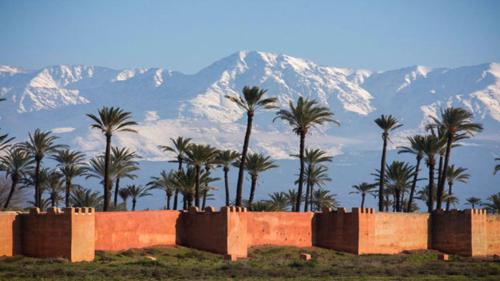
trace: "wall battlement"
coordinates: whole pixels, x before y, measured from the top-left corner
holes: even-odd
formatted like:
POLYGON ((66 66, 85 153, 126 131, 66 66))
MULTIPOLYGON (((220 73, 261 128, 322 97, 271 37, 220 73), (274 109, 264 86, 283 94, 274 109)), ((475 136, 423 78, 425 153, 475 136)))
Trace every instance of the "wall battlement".
POLYGON ((45 213, 34 207, 28 213, 0 212, 0 255, 9 256, 20 254, 36 257, 60 257, 75 261, 93 261, 95 250, 114 251, 163 245, 182 245, 221 254, 231 260, 246 257, 249 247, 264 245, 308 247, 316 246, 358 254, 393 254, 408 250, 434 249, 447 253, 471 256, 500 255, 500 215, 487 214, 485 210, 479 209, 436 211, 432 213, 380 213, 371 208, 353 208, 350 212, 343 208, 335 210, 326 208, 321 212, 249 212, 246 208, 230 206, 217 210, 209 205, 203 210, 193 207, 186 211, 95 212, 93 208, 49 208, 45 213))

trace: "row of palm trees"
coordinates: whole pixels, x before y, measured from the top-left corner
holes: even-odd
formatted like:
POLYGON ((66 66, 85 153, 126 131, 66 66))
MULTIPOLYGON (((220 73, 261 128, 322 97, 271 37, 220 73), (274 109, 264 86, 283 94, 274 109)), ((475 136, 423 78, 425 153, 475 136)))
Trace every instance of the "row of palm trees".
MULTIPOLYGON (((64 186, 65 207, 74 204, 75 199, 100 199, 98 195, 73 184, 73 178, 80 176, 99 178, 103 186, 102 210, 118 209, 118 196, 125 202, 130 195, 135 210, 136 199, 150 195, 149 190, 154 188, 164 190, 166 195, 166 207, 170 209, 170 202, 173 196, 173 209, 178 209, 179 193, 183 196, 183 209, 191 206, 204 207, 211 196, 210 191, 214 189, 210 183, 219 179, 210 177, 213 167, 221 167, 224 173, 225 205, 231 204, 228 174, 231 166, 239 168, 234 204, 238 206, 246 205, 253 209, 257 182, 261 173, 277 167, 269 156, 249 152, 253 118, 258 111, 275 109, 277 100, 266 96, 266 91, 255 87, 244 87, 241 96, 225 96, 247 114, 247 125, 241 153, 230 150, 220 151, 209 145, 192 143, 191 139, 180 137, 172 139, 172 145, 159 146, 164 152, 172 153, 178 166, 176 170, 162 172, 159 177, 153 177, 145 187, 136 185, 120 188, 120 179, 127 178, 135 180, 139 157, 135 152, 112 146, 112 135, 123 132, 136 132, 134 128, 137 123, 131 119, 131 113, 115 107, 103 107, 95 114, 86 114, 92 121, 91 128, 99 130, 105 138, 106 144, 104 153, 93 158, 87 164, 83 154, 56 143, 57 137, 48 132, 37 129, 29 137, 28 141, 9 146, 13 139, 0 134, 0 149, 10 148, 6 155, 1 158, 0 168, 10 176, 12 184, 4 209, 8 207, 10 199, 18 184, 35 186, 33 206, 44 207, 43 191, 50 189, 51 205, 57 203, 56 179, 64 186), (250 179, 249 197, 246 201, 242 199, 244 174, 246 170, 250 179), (43 159, 48 156, 58 162, 53 172, 42 167, 43 159), (110 201, 115 193, 112 207, 110 201)), ((429 212, 435 208, 440 210, 444 201, 447 210, 455 200, 452 191, 453 183, 457 181, 465 182, 469 177, 465 168, 449 165, 452 148, 459 146, 459 141, 472 136, 482 130, 482 125, 472 122, 472 114, 464 109, 450 107, 441 112, 440 118, 433 118, 433 123, 427 126, 428 134, 408 137, 409 145, 399 148, 399 153, 410 153, 416 155, 416 166, 396 160, 390 164, 386 163, 387 146, 391 133, 403 125, 391 115, 378 117, 375 122, 382 130, 383 147, 380 168, 375 173, 378 183, 378 192, 374 192, 375 184, 363 183, 354 187, 362 197, 362 207, 367 193, 378 196, 379 211, 388 211, 391 204, 393 210, 409 212, 415 209, 414 198, 426 200, 429 212), (425 178, 419 178, 420 165, 424 157, 428 168, 428 185, 419 191, 415 190, 417 182, 425 178), (435 177, 436 158, 439 154, 439 164, 436 182, 435 177), (443 190, 448 181, 448 193, 443 190)), ((290 100, 288 108, 278 110, 273 121, 282 120, 291 127, 294 133, 299 136, 299 153, 291 155, 299 159, 300 166, 292 211, 300 211, 303 202, 305 211, 318 209, 318 200, 315 195, 325 191, 322 187, 331 180, 327 174, 327 163, 333 159, 320 149, 306 148, 306 136, 317 126, 327 123, 340 125, 328 108, 320 105, 315 101, 300 97, 295 104, 290 100)), ((255 202, 259 206, 269 205, 267 200, 255 202)), ((497 164, 496 171, 500 168, 497 164)))

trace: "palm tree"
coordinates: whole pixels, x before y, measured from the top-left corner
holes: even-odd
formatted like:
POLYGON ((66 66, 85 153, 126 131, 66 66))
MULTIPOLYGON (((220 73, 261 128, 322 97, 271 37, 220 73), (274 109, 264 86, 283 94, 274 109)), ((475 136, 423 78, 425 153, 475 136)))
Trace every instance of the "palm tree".
POLYGON ((375 195, 375 191, 374 188, 378 185, 374 184, 370 184, 365 182, 362 183, 357 185, 353 185, 352 188, 356 191, 349 192, 349 194, 361 194, 361 203, 360 208, 364 208, 365 198, 367 194, 374 195, 375 195))
POLYGON ((470 197, 466 199, 466 205, 470 205, 472 209, 474 209, 476 205, 480 205, 481 203, 481 199, 476 197, 470 197))
POLYGON ((245 86, 242 91, 243 95, 238 97, 226 95, 224 96, 237 105, 241 109, 245 111, 247 115, 247 123, 245 136, 241 155, 238 175, 236 195, 235 206, 242 206, 242 196, 243 184, 244 170, 247 153, 248 150, 254 115, 256 112, 262 109, 272 109, 276 108, 276 103, 277 99, 272 97, 270 98, 265 97, 267 90, 260 89, 257 87, 251 87, 245 86))
POLYGON ((87 189, 79 187, 74 189, 73 188, 70 199, 71 201, 71 205, 75 207, 90 207, 94 208, 98 210, 102 209, 103 203, 103 197, 98 193, 100 192, 95 192, 90 189, 87 189))
POLYGON ((245 168, 250 176, 251 182, 251 188, 249 197, 248 202, 248 208, 251 209, 254 198, 257 181, 260 174, 261 173, 274 168, 278 167, 270 158, 270 156, 266 156, 262 154, 254 153, 247 154, 245 168))
POLYGON ((269 194, 270 199, 268 201, 273 211, 285 211, 287 208, 288 203, 288 199, 286 193, 282 192, 275 192, 271 194, 269 194))
POLYGON ((126 188, 120 188, 119 193, 118 191, 120 198, 121 198, 124 205, 124 209, 127 210, 127 200, 130 195, 128 189, 126 188))
POLYGON ((34 161, 25 151, 18 148, 13 148, 8 151, 6 155, 0 156, 0 171, 4 171, 7 177, 10 177, 11 183, 10 191, 3 207, 5 209, 7 209, 14 193, 17 185, 28 173, 29 171, 33 169, 33 165, 34 161))
POLYGON ((39 129, 36 129, 33 134, 29 133, 29 140, 21 145, 22 148, 26 150, 35 161, 34 185, 35 187, 35 198, 34 202, 37 207, 41 208, 41 204, 42 194, 40 187, 40 182, 39 178, 40 174, 41 164, 42 161, 46 155, 50 155, 55 153, 59 150, 66 147, 64 146, 55 144, 57 137, 52 135, 53 134, 49 131, 44 132, 39 129))
POLYGON ((276 208, 275 207, 271 201, 265 200, 261 200, 252 204, 252 211, 265 212, 278 211, 274 209, 276 208))
POLYGON ((170 204, 171 198, 174 193, 175 190, 178 190, 175 185, 176 181, 177 173, 178 175, 179 171, 169 171, 168 173, 165 171, 161 171, 160 176, 158 177, 154 177, 150 178, 153 179, 146 185, 152 188, 159 189, 164 191, 166 195, 166 209, 170 211, 170 204))
POLYGON ((190 144, 186 153, 185 151, 186 156, 185 160, 191 165, 194 166, 196 175, 195 196, 194 201, 195 199, 195 206, 200 208, 200 181, 201 167, 206 163, 215 157, 218 151, 213 147, 209 145, 190 144))
POLYGON ((110 184, 109 176, 111 157, 111 142, 113 134, 120 132, 137 132, 130 127, 138 124, 136 122, 131 120, 131 113, 123 110, 117 107, 107 107, 105 106, 98 110, 98 115, 90 114, 86 115, 94 122, 90 127, 100 130, 105 136, 106 140, 104 176, 103 184, 104 192, 104 202, 103 211, 108 211, 110 201, 111 189, 112 188, 110 184))
POLYGON ((0 133, 0 152, 9 147, 9 143, 15 138, 13 137, 10 138, 9 139, 8 134, 1 135, 0 133))
POLYGON ((183 195, 184 199, 184 203, 183 209, 186 209, 192 206, 194 196, 196 187, 197 180, 196 169, 193 167, 187 167, 186 171, 182 170, 178 172, 175 179, 174 184, 179 190, 183 195))
POLYGON ((232 150, 226 150, 222 151, 219 151, 216 160, 219 165, 219 166, 223 168, 224 175, 225 191, 225 205, 228 206, 230 205, 229 182, 228 177, 229 169, 230 165, 234 163, 240 156, 241 155, 237 152, 232 150))
POLYGON ((132 184, 134 185, 129 185, 127 186, 128 192, 130 196, 132 199, 132 211, 135 211, 136 207, 137 199, 140 198, 148 196, 152 196, 151 195, 148 191, 150 190, 148 188, 140 185, 138 185, 132 184))
MULTIPOLYGON (((185 158, 185 154, 190 144, 191 138, 184 138, 179 136, 175 139, 171 138, 171 142, 173 143, 173 146, 166 146, 160 145, 159 148, 166 152, 171 152, 175 154, 176 160, 170 161, 178 163, 178 171, 180 172, 182 169, 183 159, 185 158)), ((177 188, 175 191, 174 198, 173 209, 177 211, 178 199, 178 195, 179 191, 177 188)))
MULTIPOLYGON (((500 171, 500 164, 496 164, 495 167, 494 171, 494 175, 496 175, 497 172, 500 171)), ((500 161, 500 158, 495 158, 495 161, 500 161)))
POLYGON ((117 208, 118 195, 120 188, 120 179, 123 178, 135 179, 137 176, 132 172, 139 170, 139 163, 133 159, 141 158, 136 153, 125 148, 112 147, 112 166, 116 166, 116 171, 114 179, 115 188, 114 197, 114 207, 117 208))
MULTIPOLYGON (((326 183, 331 181, 331 178, 328 177, 328 172, 327 174, 328 169, 326 166, 322 165, 308 165, 305 171, 305 179, 306 185, 310 187, 310 198, 305 197, 304 199, 306 202, 309 201, 313 201, 312 195, 315 186, 322 187, 326 184, 326 183)), ((294 183, 298 184, 298 180, 294 183)), ((309 210, 305 208, 305 212, 309 210)))
POLYGON ((323 209, 324 208, 337 208, 338 204, 335 198, 336 194, 330 194, 330 191, 329 191, 325 189, 319 188, 313 192, 313 197, 312 206, 314 205, 316 206, 315 211, 318 211, 323 209))
POLYGON ((295 208, 295 211, 300 211, 300 206, 302 199, 303 185, 304 181, 305 161, 304 157, 305 147, 305 138, 308 132, 313 128, 328 122, 332 122, 340 126, 340 123, 333 119, 333 114, 328 107, 320 106, 317 101, 305 99, 300 96, 295 106, 290 100, 288 110, 284 109, 279 110, 276 114, 276 119, 281 119, 286 122, 292 127, 294 132, 300 137, 299 155, 300 163, 300 169, 298 187, 298 195, 295 208))
POLYGON ((442 139, 440 139, 435 135, 425 135, 423 142, 424 145, 423 150, 426 157, 426 163, 429 170, 428 185, 428 197, 427 195, 428 203, 427 201, 428 207, 428 212, 432 212, 433 208, 434 196, 433 198, 434 190, 434 177, 435 157, 439 152, 442 146, 442 139))
MULTIPOLYGON (((326 152, 320 149, 305 149, 304 159, 306 166, 307 164, 306 171, 306 178, 313 178, 309 173, 315 170, 315 165, 319 165, 323 163, 332 161, 332 157, 327 155, 326 156, 326 152)), ((306 194, 305 198, 304 211, 308 211, 309 204, 312 199, 312 193, 313 191, 310 182, 306 180, 306 194)), ((293 155, 291 156, 299 157, 299 155, 293 155)))
POLYGON ((57 163, 57 167, 60 173, 64 176, 65 180, 65 206, 70 208, 70 197, 72 184, 72 180, 76 177, 82 175, 86 172, 84 160, 85 155, 80 152, 76 151, 72 151, 68 149, 64 149, 59 151, 52 157, 57 163))
POLYGON ((287 202, 287 205, 290 206, 291 211, 294 212, 296 211, 295 206, 296 208, 296 203, 298 196, 297 190, 295 189, 289 189, 285 194, 287 202))
POLYGON ((494 194, 487 198, 489 199, 486 199, 490 202, 486 203, 481 204, 484 206, 485 206, 488 211, 495 213, 499 213, 500 211, 500 192, 495 194, 494 194))
POLYGON ((409 196, 407 203, 406 212, 410 212, 413 203, 413 199, 416 187, 421 161, 424 156, 424 136, 418 135, 414 135, 416 136, 411 136, 407 138, 411 146, 403 146, 399 148, 398 154, 407 153, 414 154, 416 158, 416 162, 415 172, 409 196))
MULTIPOLYGON (((481 124, 472 122, 473 114, 470 112, 462 108, 450 107, 441 112, 440 120, 436 118, 432 117, 436 127, 441 128, 446 132, 446 151, 444 160, 443 171, 447 171, 449 163, 452 145, 457 139, 466 136, 470 137, 477 133, 481 132, 483 128, 481 124)), ((442 173, 442 175, 438 182, 437 197, 438 195, 437 205, 437 209, 441 209, 442 199, 442 195, 444 192, 444 184, 446 180, 446 173, 442 173)))
MULTIPOLYGON (((453 195, 452 189, 453 183, 458 182, 467 183, 467 182, 470 177, 470 176, 467 172, 466 174, 467 169, 465 168, 459 167, 455 167, 455 165, 450 165, 452 166, 449 166, 446 174, 448 183, 448 199, 453 195)), ((450 201, 448 200, 446 202, 446 209, 448 212, 450 205, 450 201)))
MULTIPOLYGON (((91 178, 93 178, 100 179, 102 184, 104 182, 105 170, 105 157, 102 155, 98 155, 90 159, 90 160, 86 168, 86 173, 85 171, 86 179, 91 178)), ((112 162, 109 169, 108 176, 109 186, 113 185, 112 184, 113 179, 116 175, 118 170, 118 167, 112 162)))
POLYGON ((202 190, 201 194, 203 194, 202 207, 204 209, 206 204, 207 198, 208 194, 209 196, 209 191, 212 190, 217 189, 215 188, 209 187, 209 183, 220 180, 220 178, 211 178, 210 175, 210 171, 214 165, 217 165, 217 157, 219 154, 219 150, 215 150, 213 154, 208 158, 204 161, 204 171, 207 175, 205 179, 203 188, 201 188, 202 190))
POLYGON ((48 174, 47 180, 45 183, 44 189, 48 190, 49 192, 50 205, 51 207, 55 207, 59 205, 59 202, 62 198, 60 194, 64 190, 63 175, 55 170, 50 170, 48 174))
POLYGON ((398 161, 394 161, 389 165, 388 163, 386 166, 387 171, 385 177, 385 183, 387 183, 387 188, 393 192, 394 202, 394 208, 396 212, 401 212, 401 203, 404 199, 404 194, 406 190, 412 183, 412 179, 414 176, 414 167, 404 162, 398 161))
POLYGON ((380 117, 374 120, 377 125, 383 130, 382 137, 383 141, 383 145, 381 161, 380 167, 379 190, 378 194, 379 198, 379 211, 381 212, 383 211, 384 191, 385 165, 386 167, 386 156, 387 142, 389 139, 389 133, 403 126, 396 118, 391 115, 385 116, 387 115, 381 115, 380 117))

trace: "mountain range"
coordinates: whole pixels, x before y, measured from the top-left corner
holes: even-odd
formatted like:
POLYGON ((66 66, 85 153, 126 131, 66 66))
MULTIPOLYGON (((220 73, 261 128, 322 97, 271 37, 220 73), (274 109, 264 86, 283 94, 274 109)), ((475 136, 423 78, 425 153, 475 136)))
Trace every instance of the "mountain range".
MULTIPOLYGON (((342 126, 327 125, 314 130, 307 139, 307 146, 325 149, 335 157, 331 168, 332 182, 328 188, 338 195, 341 203, 355 205, 358 199, 348 195, 349 187, 362 181, 373 181, 371 174, 378 164, 381 144, 380 131, 372 121, 381 114, 393 114, 405 125, 391 136, 389 160, 401 158, 412 162, 412 157, 396 155, 394 148, 406 143, 406 136, 421 132, 432 116, 438 116, 441 109, 451 105, 463 107, 473 112, 476 120, 485 126, 484 132, 465 142, 453 155, 453 162, 468 168, 472 176, 470 183, 457 188, 463 202, 464 196, 479 195, 484 197, 498 190, 499 178, 492 175, 494 160, 500 150, 500 63, 489 63, 453 68, 430 68, 422 66, 413 66, 387 71, 377 71, 323 66, 308 60, 280 54, 252 51, 240 51, 215 62, 192 75, 161 68, 112 69, 104 67, 77 65, 57 65, 36 69, 25 69, 13 66, 0 65, 0 97, 8 99, 0 104, 0 128, 22 141, 27 138, 27 133, 37 128, 51 130, 72 147, 93 154, 103 150, 104 141, 99 132, 90 130, 86 113, 95 112, 103 105, 119 106, 132 113, 138 125, 139 134, 119 134, 114 139, 114 145, 130 147, 138 151, 148 169, 142 172, 143 180, 169 165, 164 162, 170 157, 159 150, 156 145, 169 143, 169 139, 180 135, 221 148, 240 149, 245 127, 245 114, 227 99, 224 95, 238 95, 246 84, 267 89, 269 96, 277 97, 281 108, 301 96, 315 99, 332 110, 342 126)), ((274 112, 257 113, 250 150, 266 153, 279 161, 281 168, 264 176, 260 183, 260 198, 264 198, 267 193, 292 187, 298 164, 289 156, 297 152, 298 140, 287 125, 278 120, 273 122, 274 112)), ((216 192, 215 205, 220 205, 222 193, 216 192)))

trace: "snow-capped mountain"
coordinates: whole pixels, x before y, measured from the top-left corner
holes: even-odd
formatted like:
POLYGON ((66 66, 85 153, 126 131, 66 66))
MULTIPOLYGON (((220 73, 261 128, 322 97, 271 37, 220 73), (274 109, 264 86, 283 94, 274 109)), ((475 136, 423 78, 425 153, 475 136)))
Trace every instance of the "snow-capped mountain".
MULTIPOLYGON (((467 164, 483 166, 489 171, 500 144, 500 64, 493 63, 453 68, 431 68, 416 66, 382 72, 323 66, 308 60, 274 53, 240 51, 218 61, 191 75, 161 68, 113 69, 103 67, 75 65, 57 65, 35 70, 24 69, 13 66, 0 65, 0 97, 8 99, 0 104, 0 128, 19 139, 26 139, 28 131, 38 127, 52 130, 76 148, 89 152, 102 151, 103 137, 96 131, 91 131, 85 113, 94 112, 102 105, 115 105, 132 112, 136 120, 140 122, 139 135, 121 134, 115 137, 116 144, 133 147, 148 160, 164 160, 168 157, 156 145, 169 143, 169 138, 181 135, 191 137, 196 141, 239 150, 244 130, 245 120, 243 112, 228 100, 224 95, 237 95, 245 85, 255 85, 268 90, 268 95, 277 97, 282 107, 302 96, 313 98, 330 107, 342 125, 321 127, 307 139, 307 145, 321 147, 336 155, 345 155, 339 166, 351 165, 354 158, 362 159, 380 148, 380 132, 372 120, 381 114, 393 114, 406 125, 392 137, 392 147, 403 144, 406 136, 421 131, 430 116, 436 116, 440 109, 450 104, 467 108, 474 113, 476 120, 484 124, 485 131, 466 143, 470 147, 480 147, 484 154, 490 156, 489 162, 467 164)), ((297 150, 297 139, 281 121, 273 122, 274 112, 257 113, 250 149, 267 153, 278 159, 287 159, 297 150)))

